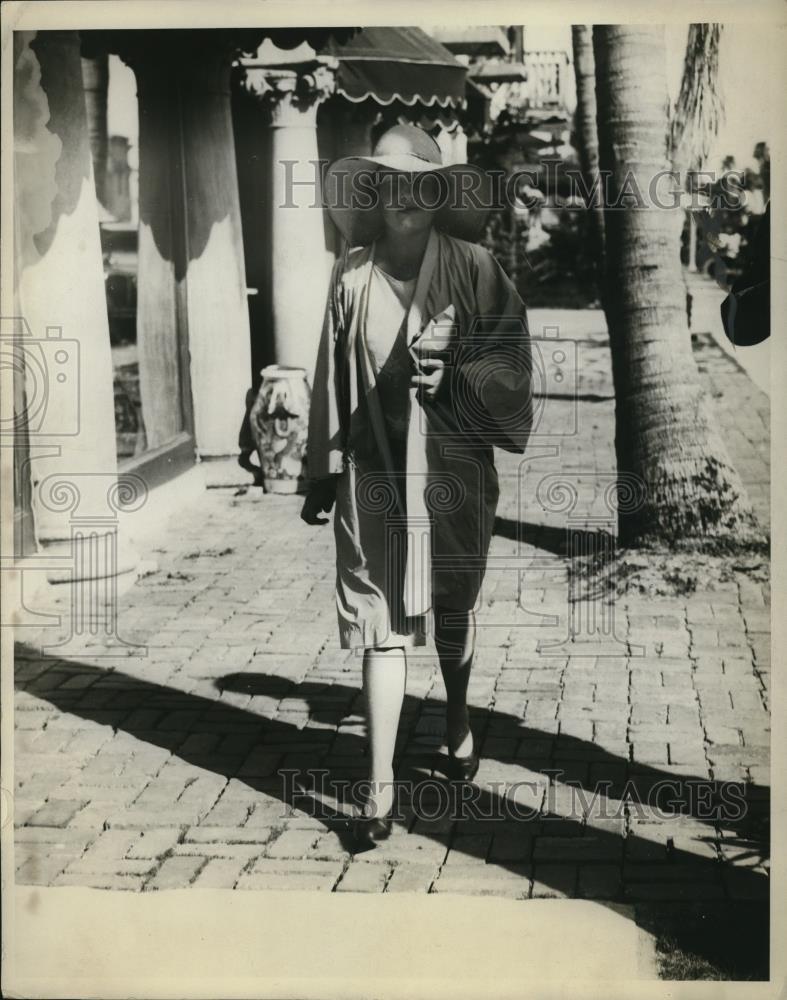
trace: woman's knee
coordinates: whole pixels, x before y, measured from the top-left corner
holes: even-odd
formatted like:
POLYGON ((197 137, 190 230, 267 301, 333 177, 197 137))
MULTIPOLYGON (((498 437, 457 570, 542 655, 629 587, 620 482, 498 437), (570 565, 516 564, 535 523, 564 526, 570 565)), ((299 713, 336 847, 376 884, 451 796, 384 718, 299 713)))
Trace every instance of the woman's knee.
POLYGON ((370 655, 391 658, 398 658, 404 656, 404 649, 400 646, 380 646, 378 647, 367 647, 365 653, 370 655))

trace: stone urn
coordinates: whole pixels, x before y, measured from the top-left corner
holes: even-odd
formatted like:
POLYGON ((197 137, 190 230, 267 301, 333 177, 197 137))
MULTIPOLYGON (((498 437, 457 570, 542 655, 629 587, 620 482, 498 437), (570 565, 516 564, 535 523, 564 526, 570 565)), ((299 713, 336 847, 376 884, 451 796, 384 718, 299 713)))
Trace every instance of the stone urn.
POLYGON ((250 415, 251 428, 262 471, 264 487, 267 492, 289 494, 300 492, 305 484, 304 462, 307 442, 310 392, 305 369, 283 365, 269 365, 261 370, 262 382, 250 415))

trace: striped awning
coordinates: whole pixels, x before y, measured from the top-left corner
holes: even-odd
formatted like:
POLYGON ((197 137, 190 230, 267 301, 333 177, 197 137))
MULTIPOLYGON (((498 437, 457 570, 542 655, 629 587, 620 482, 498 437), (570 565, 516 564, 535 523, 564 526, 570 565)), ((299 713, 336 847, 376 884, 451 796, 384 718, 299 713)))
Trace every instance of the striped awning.
POLYGON ((383 106, 398 102, 411 106, 418 104, 458 108, 464 106, 467 69, 444 47, 418 27, 366 27, 342 45, 332 38, 321 50, 321 54, 332 55, 340 61, 337 76, 337 92, 350 101, 357 102, 372 99, 383 106))

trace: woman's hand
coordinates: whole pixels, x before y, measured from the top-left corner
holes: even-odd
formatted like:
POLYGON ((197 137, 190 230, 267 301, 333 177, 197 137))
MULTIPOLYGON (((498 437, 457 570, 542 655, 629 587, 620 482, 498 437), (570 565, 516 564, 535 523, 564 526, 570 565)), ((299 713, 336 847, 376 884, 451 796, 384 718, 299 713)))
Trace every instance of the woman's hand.
POLYGON ((411 386, 419 389, 419 395, 432 402, 436 397, 445 373, 445 362, 439 358, 426 356, 417 358, 418 372, 412 376, 411 386))
POLYGON ((324 512, 328 513, 334 505, 336 494, 336 476, 330 477, 313 482, 306 495, 300 515, 303 521, 311 525, 320 525, 328 523, 328 519, 319 515, 324 512))

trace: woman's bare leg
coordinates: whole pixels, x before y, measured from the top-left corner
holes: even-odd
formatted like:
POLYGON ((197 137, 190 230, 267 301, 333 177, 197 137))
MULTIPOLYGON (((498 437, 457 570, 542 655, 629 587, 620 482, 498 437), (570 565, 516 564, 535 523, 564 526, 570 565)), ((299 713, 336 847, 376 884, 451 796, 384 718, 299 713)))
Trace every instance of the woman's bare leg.
POLYGON ((470 755, 473 750, 473 742, 467 705, 467 693, 475 646, 475 619, 473 611, 457 611, 435 607, 435 641, 446 691, 446 705, 447 742, 450 753, 461 757, 470 755))
POLYGON ((399 648, 365 650, 363 666, 363 688, 365 696, 368 736, 370 751, 370 779, 372 787, 366 810, 367 815, 384 816, 393 806, 393 757, 406 684, 406 662, 404 650, 399 648))

